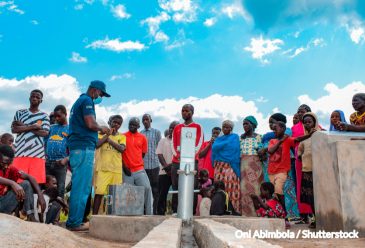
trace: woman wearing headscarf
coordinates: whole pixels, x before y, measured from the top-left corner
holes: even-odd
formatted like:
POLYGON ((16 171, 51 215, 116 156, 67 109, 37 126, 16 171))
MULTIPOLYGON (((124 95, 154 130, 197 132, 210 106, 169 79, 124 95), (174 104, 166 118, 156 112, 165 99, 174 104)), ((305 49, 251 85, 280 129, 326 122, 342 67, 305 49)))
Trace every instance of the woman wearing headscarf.
POLYGON ((232 133, 234 126, 232 121, 227 120, 222 123, 222 129, 223 135, 216 138, 212 146, 212 158, 214 169, 214 181, 223 181, 225 187, 225 191, 227 192, 234 209, 237 213, 241 213, 240 202, 240 148, 239 135, 232 133))
MULTIPOLYGON (((311 206, 309 204, 303 203, 300 200, 300 194, 302 175, 302 163, 298 158, 297 151, 298 147, 298 143, 295 148, 295 156, 296 184, 296 190, 297 200, 299 212, 303 220, 299 223, 308 223, 308 215, 312 214, 311 206)), ((308 112, 311 112, 311 108, 307 105, 303 104, 298 108, 297 113, 298 115, 300 120, 297 124, 292 127, 292 137, 299 137, 304 135, 305 133, 305 129, 303 123, 303 115, 308 112)))
MULTIPOLYGON (((292 157, 293 157, 291 170, 288 172, 288 176, 285 182, 284 187, 284 195, 285 203, 286 215, 288 219, 295 219, 299 217, 299 213, 296 196, 296 192, 295 173, 295 161, 294 152, 292 152, 292 157)), ((273 131, 265 134, 262 139, 263 147, 259 152, 263 159, 263 163, 264 177, 266 182, 269 182, 268 171, 268 163, 269 155, 267 152, 268 145, 271 139, 276 139, 274 132, 273 131)), ((276 113, 271 115, 269 119, 269 126, 272 131, 276 122, 280 121, 287 124, 287 120, 286 116, 280 113, 276 113)), ((285 134, 292 137, 292 132, 290 128, 286 128, 285 134)))
POLYGON ((241 207, 242 211, 241 212, 243 216, 253 217, 257 216, 254 207, 251 196, 251 194, 260 195, 260 186, 264 179, 263 175, 262 164, 258 154, 258 150, 262 148, 262 136, 254 132, 258 124, 254 116, 249 116, 244 119, 243 123, 243 127, 245 132, 241 136, 240 146, 241 150, 241 207))
POLYGON ((330 122, 330 131, 341 131, 337 128, 339 124, 340 123, 347 123, 346 120, 344 112, 340 110, 336 110, 331 113, 330 122))

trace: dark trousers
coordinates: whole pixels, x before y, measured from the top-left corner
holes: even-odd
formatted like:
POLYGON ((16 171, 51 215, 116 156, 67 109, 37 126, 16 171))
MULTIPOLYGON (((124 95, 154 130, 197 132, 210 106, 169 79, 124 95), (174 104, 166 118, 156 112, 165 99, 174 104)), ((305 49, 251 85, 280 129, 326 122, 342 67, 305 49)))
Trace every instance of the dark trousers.
POLYGON ((147 175, 149 179, 153 197, 153 214, 155 215, 157 214, 157 210, 159 195, 159 172, 160 168, 158 166, 157 168, 151 169, 145 169, 147 175))
POLYGON ((172 183, 171 182, 171 177, 172 176, 164 174, 166 175, 159 175, 159 197, 157 210, 157 214, 160 215, 165 215, 166 209, 166 203, 169 189, 172 183))
POLYGON ((62 207, 61 206, 57 201, 52 201, 49 205, 48 211, 46 216, 46 220, 45 223, 48 224, 52 224, 56 222, 59 218, 60 212, 62 207))
MULTIPOLYGON (((178 177, 179 177, 178 173, 177 173, 180 167, 180 164, 174 163, 173 162, 171 169, 171 173, 172 189, 174 190, 178 190, 178 177)), ((172 209, 173 213, 177 213, 178 205, 178 194, 173 194, 172 199, 172 209)), ((196 211, 196 210, 198 194, 196 193, 194 193, 193 212, 194 215, 196 211)), ((197 189, 198 187, 198 180, 197 173, 194 177, 194 189, 197 189)), ((198 161, 195 161, 195 169, 197 172, 198 166, 198 161)))
MULTIPOLYGON (((9 190, 4 196, 0 196, 0 213, 11 214, 16 209, 19 204, 18 200, 17 200, 15 192, 13 190, 9 190)), ((19 184, 23 189, 25 193, 25 198, 23 202, 23 211, 28 215, 34 213, 34 202, 33 189, 29 181, 28 180, 24 180, 23 182, 19 184)))
POLYGON ((46 174, 48 175, 52 175, 56 178, 57 182, 58 194, 61 198, 64 198, 65 188, 65 183, 67 171, 67 167, 65 166, 60 165, 55 161, 46 161, 46 174))

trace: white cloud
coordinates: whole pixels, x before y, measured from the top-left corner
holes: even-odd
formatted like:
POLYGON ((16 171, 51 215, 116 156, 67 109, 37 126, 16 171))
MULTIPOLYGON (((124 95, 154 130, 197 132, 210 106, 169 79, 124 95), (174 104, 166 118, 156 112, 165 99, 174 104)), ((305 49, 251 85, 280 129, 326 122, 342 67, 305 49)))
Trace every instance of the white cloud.
POLYGON ((119 4, 115 6, 113 6, 112 5, 111 10, 114 16, 120 19, 127 19, 131 17, 131 15, 130 14, 126 12, 126 9, 124 5, 120 4, 119 4))
POLYGON ((88 61, 86 57, 82 57, 79 53, 75 52, 72 52, 72 56, 69 60, 72 62, 77 63, 86 63, 88 61))
POLYGON ((242 1, 238 0, 234 0, 231 4, 226 4, 221 8, 221 12, 225 15, 232 19, 238 16, 240 16, 244 18, 247 22, 251 22, 252 21, 252 17, 250 15, 245 9, 243 6, 242 1))
POLYGON ((212 17, 214 18, 209 18, 204 21, 204 25, 208 27, 211 27, 216 24, 217 20, 217 18, 216 18, 212 17))
POLYGON ((129 41, 131 40, 126 41, 122 41, 118 38, 110 40, 107 36, 104 40, 97 40, 86 46, 86 48, 101 49, 103 49, 117 52, 136 51, 141 51, 148 48, 143 44, 138 41, 129 41))
POLYGON ((191 0, 159 0, 159 6, 164 10, 172 14, 173 20, 176 22, 185 22, 189 23, 195 21, 197 17, 197 13, 196 12, 198 8, 198 7, 197 3, 191 0))
POLYGON ((146 24, 148 27, 149 31, 149 35, 153 37, 155 42, 165 42, 169 40, 169 36, 159 29, 161 24, 170 20, 170 16, 165 12, 161 12, 158 16, 150 17, 146 19, 141 21, 141 24, 144 25, 146 24))
POLYGON ((69 109, 75 100, 80 94, 80 90, 78 82, 74 77, 67 75, 56 75, 52 74, 47 76, 30 76, 20 80, 12 79, 0 78, 0 92, 6 92, 0 101, 0 113, 1 117, 0 122, 0 132, 10 131, 10 125, 16 110, 29 107, 29 95, 32 89, 40 89, 44 94, 43 102, 40 107, 45 112, 50 113, 56 105, 61 104, 65 105, 69 109))
POLYGON ((312 39, 310 42, 309 41, 305 47, 300 47, 296 49, 295 50, 293 54, 288 57, 293 58, 297 56, 302 53, 307 51, 313 47, 321 47, 326 46, 326 44, 323 38, 314 38, 316 39, 312 39))
POLYGON ((83 4, 78 4, 74 6, 74 9, 77 10, 81 10, 85 7, 84 6, 83 4))
POLYGON ((344 15, 339 18, 340 25, 346 29, 349 35, 351 40, 356 44, 361 44, 365 42, 365 23, 357 16, 353 14, 351 15, 344 15))
POLYGON ((21 15, 23 15, 25 12, 17 7, 19 6, 15 4, 14 1, 0 1, 0 8, 5 8, 9 11, 17 13, 21 15))
POLYGON ((170 44, 166 44, 165 49, 168 51, 178 48, 180 48, 186 45, 192 44, 195 43, 191 40, 186 38, 184 30, 180 29, 182 30, 179 30, 176 39, 170 44))
POLYGON ((365 41, 365 31, 363 27, 353 27, 352 29, 351 27, 349 31, 351 39, 354 43, 359 44, 362 40, 365 41))
POLYGON ((123 73, 125 74, 117 75, 112 75, 109 81, 113 81, 121 79, 133 79, 135 77, 134 73, 123 73))
POLYGON ((267 100, 264 96, 260 96, 260 97, 256 99, 256 102, 261 103, 267 103, 268 102, 268 98, 267 100))
POLYGON ((266 64, 270 62, 269 60, 265 58, 268 55, 275 52, 276 51, 281 49, 281 47, 279 47, 285 43, 282 40, 278 39, 272 39, 274 40, 266 39, 266 40, 261 36, 258 38, 251 38, 250 46, 245 47, 244 50, 252 53, 252 58, 257 59, 261 62, 261 63, 266 64))
POLYGON ((352 105, 352 98, 354 94, 361 92, 365 92, 365 83, 358 81, 357 82, 353 82, 347 85, 342 88, 333 83, 329 83, 325 85, 324 89, 326 92, 326 94, 315 99, 312 98, 308 95, 302 95, 297 98, 302 105, 304 103, 310 106, 313 112, 317 113, 320 119, 322 125, 328 128, 329 124, 329 119, 330 115, 334 110, 339 109, 345 112, 347 120, 348 121, 349 115, 354 112, 352 105))
POLYGON ((34 25, 39 25, 39 22, 36 20, 31 20, 31 23, 34 25))

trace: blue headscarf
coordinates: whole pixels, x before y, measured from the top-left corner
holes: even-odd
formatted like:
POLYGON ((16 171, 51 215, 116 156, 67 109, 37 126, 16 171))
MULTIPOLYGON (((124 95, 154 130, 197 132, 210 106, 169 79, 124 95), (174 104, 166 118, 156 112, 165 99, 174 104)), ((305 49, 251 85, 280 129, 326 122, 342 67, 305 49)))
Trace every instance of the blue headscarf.
MULTIPOLYGON (((343 111, 339 110, 336 110, 332 112, 336 112, 340 114, 340 121, 346 123, 347 123, 346 120, 345 116, 343 111)), ((335 129, 335 127, 331 122, 330 127, 330 131, 337 131, 339 130, 335 129)))
POLYGON ((230 134, 221 136, 217 138, 216 139, 213 144, 212 149, 212 162, 217 161, 226 162, 224 163, 229 163, 231 167, 239 179, 240 177, 240 143, 239 136, 236 134, 232 133, 230 134))

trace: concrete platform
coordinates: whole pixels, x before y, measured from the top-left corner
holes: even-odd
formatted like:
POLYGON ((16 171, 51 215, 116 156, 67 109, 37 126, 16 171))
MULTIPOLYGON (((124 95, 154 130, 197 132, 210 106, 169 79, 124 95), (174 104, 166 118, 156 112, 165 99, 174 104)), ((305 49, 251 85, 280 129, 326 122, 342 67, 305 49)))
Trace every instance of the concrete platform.
POLYGON ((117 241, 130 243, 134 243, 138 242, 148 235, 148 234, 153 228, 169 218, 168 216, 120 216, 98 215, 92 215, 90 222, 90 235, 93 237, 104 240, 117 241))
POLYGON ((269 218, 249 217, 231 216, 233 217, 221 216, 223 217, 217 216, 211 216, 209 219, 216 221, 223 224, 227 224, 232 226, 240 230, 245 231, 251 230, 252 232, 258 230, 266 230, 270 232, 281 231, 279 232, 284 232, 286 231, 285 226, 285 220, 283 219, 269 218))
POLYGON ((182 220, 177 218, 170 218, 165 220, 160 224, 153 228, 148 234, 148 235, 135 245, 134 248, 158 248, 162 247, 167 248, 180 248, 181 238, 182 220))
POLYGON ((239 239, 235 237, 235 232, 239 230, 232 226, 225 224, 220 223, 211 219, 204 218, 206 219, 194 219, 194 236, 196 241, 200 248, 239 248, 276 247, 280 247, 269 243, 262 240, 245 238, 239 239))

